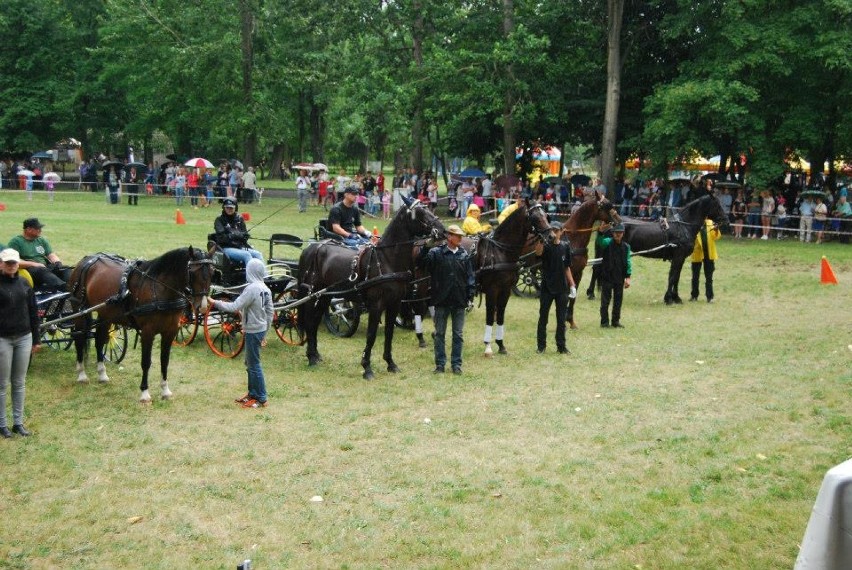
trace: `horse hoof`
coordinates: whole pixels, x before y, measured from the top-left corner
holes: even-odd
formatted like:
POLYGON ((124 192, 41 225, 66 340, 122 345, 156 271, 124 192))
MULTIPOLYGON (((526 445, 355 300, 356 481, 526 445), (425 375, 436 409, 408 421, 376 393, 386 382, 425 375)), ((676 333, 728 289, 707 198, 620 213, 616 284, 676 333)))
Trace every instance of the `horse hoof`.
POLYGON ((505 355, 509 354, 506 348, 501 346, 498 351, 498 354, 505 355))
POLYGON ((427 348, 428 346, 427 342, 423 339, 420 339, 418 345, 419 348, 427 348))
POLYGON ((140 395, 139 402, 142 404, 150 404, 152 399, 151 398, 150 393, 146 390, 144 390, 140 395))
POLYGON ((569 328, 572 330, 577 330, 580 328, 573 322, 569 322, 569 328))
POLYGON ((374 379, 374 373, 370 370, 368 370, 363 373, 363 379, 368 381, 374 379))
POLYGON ((678 297, 673 300, 673 302, 676 304, 681 304, 684 302, 678 297))
POLYGON ((98 380, 99 383, 108 383, 110 380, 111 379, 107 376, 105 375, 99 377, 98 380))
POLYGON ((173 395, 170 391, 169 393, 165 393, 161 394, 161 399, 164 400, 170 400, 172 397, 173 395))
POLYGON ((310 367, 314 367, 318 365, 319 363, 319 359, 317 358, 309 358, 308 361, 308 366, 310 367))
POLYGON ((83 375, 82 376, 78 376, 77 381, 78 384, 86 384, 89 382, 89 378, 87 376, 83 375))
POLYGON ((392 364, 387 367, 387 371, 390 373, 399 373, 400 369, 396 364, 392 364))

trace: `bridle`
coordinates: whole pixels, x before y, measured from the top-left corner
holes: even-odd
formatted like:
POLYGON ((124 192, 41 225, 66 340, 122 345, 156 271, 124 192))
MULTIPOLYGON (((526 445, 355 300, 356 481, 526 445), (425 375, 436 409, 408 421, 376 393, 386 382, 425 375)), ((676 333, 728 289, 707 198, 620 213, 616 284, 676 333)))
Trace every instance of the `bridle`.
POLYGON ((209 284, 212 279, 213 271, 213 261, 210 259, 198 259, 200 260, 191 259, 187 264, 186 292, 191 299, 196 299, 207 295, 209 288, 209 284), (202 291, 198 291, 194 289, 194 277, 200 270, 204 270, 201 276, 202 283, 207 282, 207 287, 202 291))

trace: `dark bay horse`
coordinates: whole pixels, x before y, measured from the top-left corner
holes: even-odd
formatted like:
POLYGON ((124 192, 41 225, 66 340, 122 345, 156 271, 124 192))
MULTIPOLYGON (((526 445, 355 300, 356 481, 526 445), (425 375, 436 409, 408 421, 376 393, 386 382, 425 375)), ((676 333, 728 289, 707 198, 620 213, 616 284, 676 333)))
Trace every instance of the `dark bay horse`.
POLYGON ((492 332, 500 354, 507 354, 504 342, 504 330, 505 310, 513 288, 518 280, 519 267, 518 262, 523 250, 527 247, 529 235, 533 234, 535 239, 545 239, 549 234, 549 224, 546 214, 540 204, 529 206, 523 205, 513 212, 489 235, 477 239, 463 238, 462 245, 472 256, 478 287, 485 299, 486 311, 486 322, 484 336, 485 356, 492 356, 491 342, 492 332), (498 329, 493 332, 495 321, 498 329))
MULTIPOLYGON (((578 290, 589 256, 588 248, 595 221, 610 222, 620 220, 619 216, 613 204, 603 195, 597 193, 596 199, 584 202, 569 217, 563 224, 564 234, 568 237, 571 247, 571 269, 575 284, 578 290)), ((574 307, 576 298, 571 298, 568 303, 567 318, 571 329, 578 329, 574 320, 574 307)))
MULTIPOLYGON (((161 396, 167 400, 172 394, 168 386, 167 374, 171 346, 179 327, 180 318, 189 302, 206 312, 206 299, 213 273, 212 263, 204 251, 190 247, 170 251, 151 261, 130 262, 111 254, 98 254, 85 257, 76 266, 69 280, 68 286, 75 309, 86 310, 98 306, 95 336, 98 375, 101 382, 109 381, 104 364, 104 349, 112 323, 139 330, 142 342, 140 402, 146 403, 152 401, 148 389, 148 376, 154 337, 160 335, 161 396)), ((74 333, 77 358, 78 382, 84 382, 88 380, 83 364, 84 355, 88 343, 87 334, 93 325, 92 311, 74 320, 74 333)))
POLYGON ((622 217, 625 228, 624 240, 629 244, 634 254, 641 251, 643 256, 671 261, 667 290, 663 299, 667 305, 683 303, 678 294, 679 280, 683 265, 687 257, 691 255, 696 237, 706 219, 710 219, 717 225, 727 224, 727 215, 714 195, 705 195, 688 203, 672 216, 664 221, 642 221, 628 217, 622 217))
POLYGON ((412 247, 416 239, 423 237, 442 238, 445 232, 440 220, 425 206, 418 202, 399 208, 376 245, 368 245, 357 252, 334 241, 326 240, 309 245, 299 257, 299 297, 314 296, 315 300, 302 303, 298 308, 298 323, 307 335, 306 354, 310 366, 316 365, 321 359, 317 346, 317 330, 332 296, 363 300, 369 314, 366 346, 362 355, 363 378, 369 380, 375 377, 371 365, 371 354, 383 312, 385 316, 385 340, 383 357, 387 364, 388 371, 394 373, 400 371, 392 357, 393 333, 401 303, 409 287, 414 267, 412 247))

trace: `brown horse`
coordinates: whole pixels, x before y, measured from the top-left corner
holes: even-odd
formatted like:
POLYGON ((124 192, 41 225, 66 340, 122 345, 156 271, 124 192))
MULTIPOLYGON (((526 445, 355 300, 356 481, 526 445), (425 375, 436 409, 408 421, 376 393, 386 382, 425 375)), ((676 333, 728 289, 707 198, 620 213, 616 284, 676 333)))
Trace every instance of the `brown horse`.
MULTIPOLYGON (((588 247, 594 227, 595 221, 610 222, 620 219, 613 204, 604 196, 596 192, 596 199, 582 203, 569 217, 563 224, 564 235, 568 237, 571 247, 571 269, 575 284, 578 290, 589 256, 588 247)), ((571 329, 577 329, 573 314, 576 298, 571 298, 568 303, 567 320, 571 329)))
POLYGON ((378 243, 356 251, 330 240, 313 243, 302 252, 299 262, 299 296, 303 299, 314 297, 298 306, 298 325, 307 333, 306 354, 310 367, 321 362, 317 344, 317 329, 329 305, 332 295, 352 300, 362 300, 369 314, 366 346, 362 354, 363 379, 370 380, 374 378, 371 362, 371 352, 377 336, 378 327, 383 313, 385 326, 384 358, 389 372, 394 373, 400 371, 392 357, 392 344, 397 315, 411 280, 414 263, 412 247, 417 238, 430 236, 435 239, 443 236, 445 232, 440 220, 425 206, 416 201, 399 209, 387 227, 378 243))
POLYGON ((151 261, 130 262, 110 254, 97 254, 83 258, 74 269, 68 284, 75 310, 88 310, 85 314, 74 321, 74 332, 77 361, 78 382, 89 381, 82 363, 88 342, 87 333, 93 327, 92 309, 97 306, 98 317, 95 324, 95 340, 99 382, 109 381, 104 364, 104 349, 112 323, 136 329, 141 335, 142 345, 140 401, 146 404, 152 400, 148 390, 148 376, 154 337, 160 334, 161 395, 164 400, 173 395, 168 387, 167 374, 171 346, 179 327, 180 318, 189 302, 206 312, 206 298, 213 273, 212 263, 204 251, 190 247, 173 250, 151 261))
POLYGON ((479 289, 485 297, 486 311, 486 322, 484 335, 485 355, 492 356, 491 342, 492 332, 500 354, 507 354, 504 344, 504 325, 505 311, 513 287, 518 281, 519 266, 518 261, 528 242, 528 237, 533 233, 532 243, 547 236, 550 230, 547 216, 539 203, 531 206, 522 206, 513 212, 489 235, 476 240, 464 239, 461 244, 472 256, 479 289), (495 322, 497 326, 493 331, 495 322))

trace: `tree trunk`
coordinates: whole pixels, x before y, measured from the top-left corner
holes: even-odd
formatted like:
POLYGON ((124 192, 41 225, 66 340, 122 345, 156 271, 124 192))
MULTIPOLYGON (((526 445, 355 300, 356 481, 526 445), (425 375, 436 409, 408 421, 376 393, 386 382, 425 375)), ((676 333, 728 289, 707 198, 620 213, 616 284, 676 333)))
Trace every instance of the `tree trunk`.
POLYGON ((607 0, 608 55, 606 105, 602 141, 601 168, 599 175, 606 187, 608 196, 612 198, 614 187, 615 152, 617 141, 617 132, 620 97, 622 67, 620 45, 624 4, 624 0, 607 0))
MULTIPOLYGON (((254 8, 252 0, 240 0, 239 4, 241 23, 241 61, 242 83, 242 99, 246 104, 249 114, 253 116, 254 108, 252 101, 253 40, 254 22, 254 8)), ((254 165, 257 140, 256 128, 254 120, 249 120, 245 133, 243 155, 243 161, 246 167, 254 165)))
MULTIPOLYGON (((412 127, 412 166, 418 173, 423 171, 423 137, 424 123, 423 98, 421 90, 416 90, 413 112, 412 127)), ((422 6, 420 0, 414 0, 412 9, 415 16, 412 29, 413 55, 416 69, 414 76, 418 78, 422 76, 423 60, 424 20, 422 14, 422 6)))
POLYGON ((312 156, 314 162, 324 162, 324 110, 317 105, 314 99, 313 95, 310 96, 310 128, 312 156))
POLYGON ((288 146, 284 143, 278 143, 273 146, 271 160, 269 173, 269 177, 271 178, 281 174, 283 165, 285 172, 288 166, 290 165, 285 163, 285 155, 287 152, 288 146))
MULTIPOLYGON (((510 175, 515 174, 515 149, 516 145, 515 138, 515 128, 513 115, 514 99, 514 71, 513 66, 510 62, 506 67, 506 84, 504 94, 504 104, 502 116, 503 124, 503 136, 504 172, 510 175)), ((503 0, 503 28, 504 38, 508 38, 514 30, 514 11, 513 0, 503 0)))

